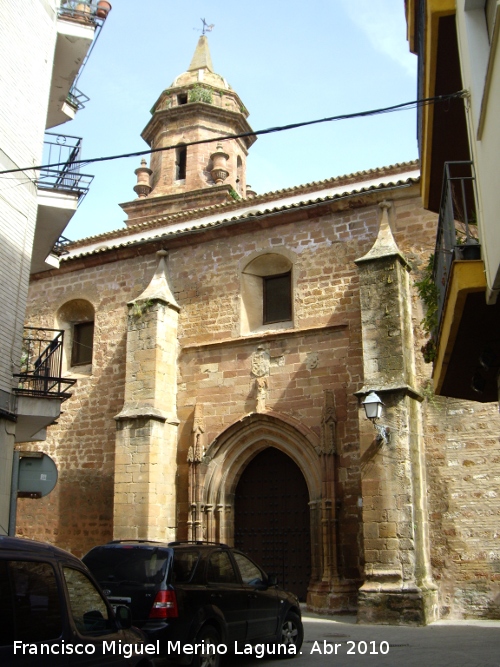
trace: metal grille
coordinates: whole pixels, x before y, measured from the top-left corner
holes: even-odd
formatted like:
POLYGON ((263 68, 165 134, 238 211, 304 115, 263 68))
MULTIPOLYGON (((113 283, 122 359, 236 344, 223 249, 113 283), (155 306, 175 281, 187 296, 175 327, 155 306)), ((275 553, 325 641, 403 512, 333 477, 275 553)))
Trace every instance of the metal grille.
POLYGON ((80 174, 80 166, 82 141, 80 137, 45 132, 43 164, 52 166, 44 166, 40 171, 37 181, 38 188, 44 190, 69 192, 78 195, 78 203, 80 203, 87 192, 94 177, 90 175, 80 174))
POLYGON ((451 272, 451 266, 454 260, 481 259, 478 237, 477 216, 475 201, 475 179, 473 163, 469 161, 445 162, 444 169, 443 184, 435 248, 433 278, 438 290, 438 322, 441 322, 448 283, 451 272))
POLYGON ((62 377, 62 356, 64 332, 60 330, 47 329, 30 327, 25 327, 24 331, 20 374, 14 374, 18 384, 14 390, 16 394, 32 396, 60 398, 64 400, 70 397, 69 388, 75 384, 76 380, 62 377))

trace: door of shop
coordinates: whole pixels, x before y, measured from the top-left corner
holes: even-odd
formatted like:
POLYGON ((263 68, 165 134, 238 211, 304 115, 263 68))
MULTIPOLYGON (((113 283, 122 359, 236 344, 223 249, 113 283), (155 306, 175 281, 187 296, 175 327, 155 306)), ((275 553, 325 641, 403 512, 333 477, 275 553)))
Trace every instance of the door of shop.
POLYGON ((248 465, 239 480, 235 494, 235 546, 254 558, 269 573, 276 573, 282 586, 296 594, 305 602, 311 570, 310 539, 309 496, 307 486, 302 472, 292 459, 276 448, 269 447, 256 456, 248 465))

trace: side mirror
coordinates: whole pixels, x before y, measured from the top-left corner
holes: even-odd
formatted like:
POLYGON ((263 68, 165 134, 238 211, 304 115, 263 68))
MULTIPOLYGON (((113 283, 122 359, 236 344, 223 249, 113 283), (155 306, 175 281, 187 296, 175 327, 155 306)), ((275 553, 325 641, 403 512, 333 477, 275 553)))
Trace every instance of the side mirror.
POLYGON ((132 625, 132 616, 129 607, 122 605, 118 605, 115 610, 115 615, 122 629, 129 629, 132 625))
POLYGON ((268 586, 274 586, 278 585, 278 576, 275 574, 268 574, 267 577, 267 582, 268 586))

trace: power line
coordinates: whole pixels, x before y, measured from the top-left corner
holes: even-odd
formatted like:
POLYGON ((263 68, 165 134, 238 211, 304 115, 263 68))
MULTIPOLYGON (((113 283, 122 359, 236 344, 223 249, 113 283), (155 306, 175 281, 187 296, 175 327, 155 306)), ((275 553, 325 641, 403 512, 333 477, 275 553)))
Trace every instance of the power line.
MULTIPOLYGON (((416 100, 382 108, 333 116, 325 118, 301 122, 254 131, 205 139, 185 143, 181 145, 186 147, 231 139, 245 138, 291 130, 312 125, 384 114, 402 110, 406 110, 437 103, 442 103, 463 97, 466 92, 462 90, 454 93, 416 100)), ((114 155, 74 161, 71 165, 87 165, 92 163, 108 161, 133 157, 137 157, 170 150, 178 148, 179 144, 159 148, 114 155)), ((45 169, 67 165, 67 161, 56 163, 0 171, 0 176, 13 173, 45 169)))

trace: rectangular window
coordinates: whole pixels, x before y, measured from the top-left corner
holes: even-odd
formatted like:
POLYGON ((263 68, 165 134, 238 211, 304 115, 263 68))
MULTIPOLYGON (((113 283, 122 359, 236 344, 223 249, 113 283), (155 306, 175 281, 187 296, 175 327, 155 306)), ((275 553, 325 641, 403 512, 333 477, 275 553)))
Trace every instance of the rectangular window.
POLYGON ((291 272, 284 274, 263 277, 263 324, 268 324, 292 320, 291 285, 291 272))
POLYGON ((177 95, 177 101, 178 105, 183 105, 188 103, 188 97, 186 93, 182 94, 177 95))
POLYGON ((92 363, 93 342, 94 328, 94 322, 81 322, 73 325, 73 339, 71 359, 71 365, 74 366, 90 364, 92 363))

